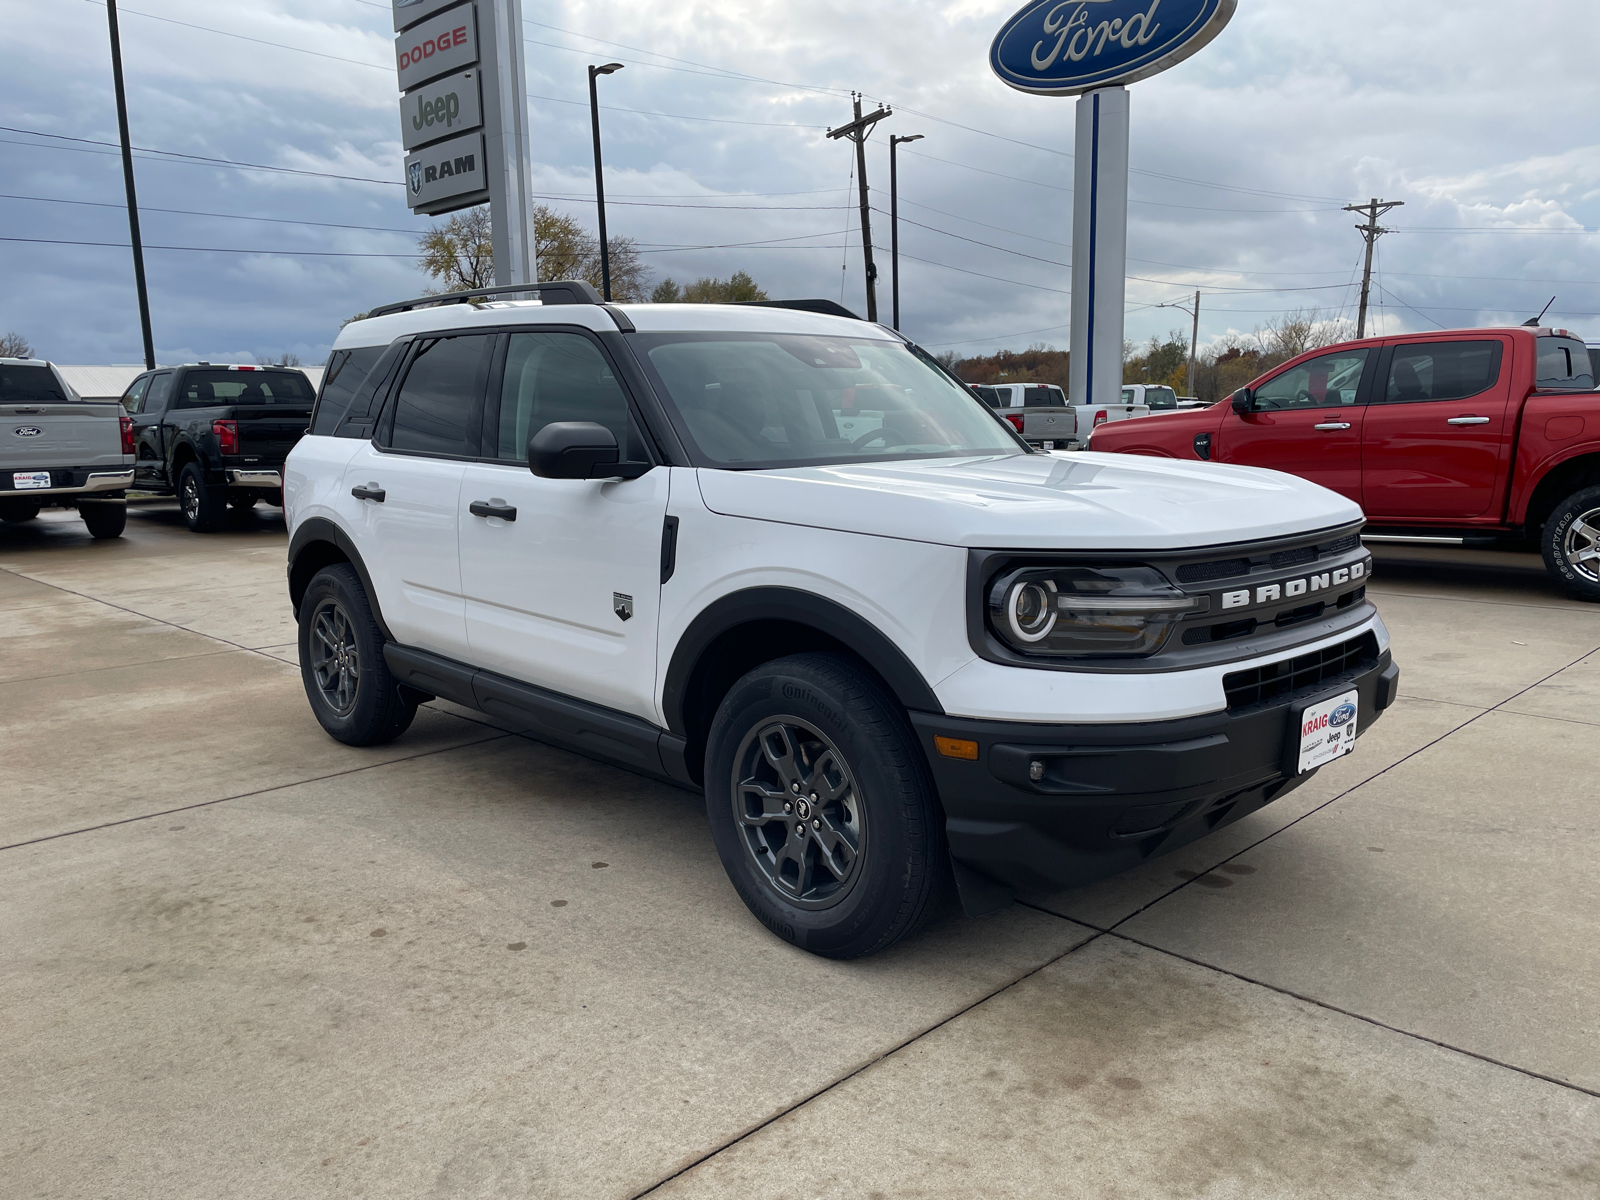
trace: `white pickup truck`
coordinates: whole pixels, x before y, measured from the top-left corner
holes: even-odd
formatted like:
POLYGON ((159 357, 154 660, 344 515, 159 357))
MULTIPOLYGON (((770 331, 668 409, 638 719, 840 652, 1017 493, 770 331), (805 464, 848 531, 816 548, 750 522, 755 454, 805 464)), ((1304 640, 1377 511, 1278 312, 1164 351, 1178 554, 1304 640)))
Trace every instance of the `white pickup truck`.
POLYGON ((1105 422, 1150 415, 1150 407, 1130 400, 1124 388, 1122 403, 1107 405, 1087 405, 1071 401, 1059 386, 1033 383, 975 385, 973 390, 1015 428, 1030 445, 1048 450, 1084 448, 1093 429, 1105 422))
POLYGON ((126 523, 126 490, 134 481, 130 422, 116 402, 96 403, 83 400, 48 361, 0 357, 0 517, 7 525, 33 520, 46 505, 77 509, 94 539, 120 537, 126 523))

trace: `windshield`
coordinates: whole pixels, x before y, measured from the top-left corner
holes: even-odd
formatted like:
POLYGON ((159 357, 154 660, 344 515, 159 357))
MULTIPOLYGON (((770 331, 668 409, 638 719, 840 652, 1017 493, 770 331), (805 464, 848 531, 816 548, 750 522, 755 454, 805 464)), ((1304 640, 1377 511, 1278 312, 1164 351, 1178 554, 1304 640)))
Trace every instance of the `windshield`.
POLYGON ((1153 411, 1172 410, 1177 408, 1178 399, 1174 390, 1169 387, 1153 386, 1147 388, 1145 394, 1145 403, 1153 411))
POLYGON ((868 338, 726 333, 660 333, 631 337, 667 397, 677 427, 699 462, 707 465, 754 468, 897 459, 1024 453, 1016 438, 985 406, 899 342, 868 338))

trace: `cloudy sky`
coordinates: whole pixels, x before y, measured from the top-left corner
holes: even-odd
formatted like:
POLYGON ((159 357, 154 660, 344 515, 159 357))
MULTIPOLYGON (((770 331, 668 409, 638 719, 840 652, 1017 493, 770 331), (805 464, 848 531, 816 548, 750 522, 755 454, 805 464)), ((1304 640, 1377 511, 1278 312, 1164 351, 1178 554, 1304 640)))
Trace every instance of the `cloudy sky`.
MULTIPOLYGON (((1342 205, 1376 196, 1404 202, 1379 245, 1376 309, 1385 332, 1523 321, 1555 296, 1549 321, 1600 338, 1600 81, 1595 0, 1553 0, 1537 5, 1467 0, 1240 0, 1238 15, 1213 45, 1162 76, 1134 85, 1127 332, 1135 341, 1189 322, 1161 304, 1202 293, 1202 344, 1306 306, 1353 316, 1362 243, 1342 205)), ((903 328, 924 345, 973 353, 1068 341, 1073 101, 1019 95, 990 74, 986 50, 1015 0, 863 4, 831 0, 730 0, 717 4, 524 0, 536 194, 592 225, 593 182, 584 65, 615 60, 627 68, 601 82, 611 231, 638 239, 657 278, 749 271, 774 296, 828 296, 864 308, 850 150, 822 135, 848 117, 852 88, 895 108, 868 145, 875 204, 887 209, 887 134, 926 135, 901 151, 903 328)), ((289 351, 319 363, 344 316, 421 291, 414 238, 427 224, 404 207, 389 3, 372 0, 133 0, 120 13, 138 181, 159 360, 229 360, 289 351)), ((68 363, 135 363, 141 356, 117 140, 104 6, 96 0, 0 0, 8 34, 0 85, 0 329, 24 333, 39 354, 68 363)), ((874 215, 874 240, 887 246, 887 218, 874 215)))

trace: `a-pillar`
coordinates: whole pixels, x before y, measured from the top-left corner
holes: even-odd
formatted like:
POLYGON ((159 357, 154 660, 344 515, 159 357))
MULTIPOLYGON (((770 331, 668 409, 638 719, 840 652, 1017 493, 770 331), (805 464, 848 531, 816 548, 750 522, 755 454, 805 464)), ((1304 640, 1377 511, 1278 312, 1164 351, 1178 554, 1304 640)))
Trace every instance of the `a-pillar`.
POLYGON ((1077 101, 1073 230, 1070 396, 1074 403, 1107 404, 1119 402, 1122 385, 1129 162, 1129 92, 1119 87, 1087 92, 1077 101))

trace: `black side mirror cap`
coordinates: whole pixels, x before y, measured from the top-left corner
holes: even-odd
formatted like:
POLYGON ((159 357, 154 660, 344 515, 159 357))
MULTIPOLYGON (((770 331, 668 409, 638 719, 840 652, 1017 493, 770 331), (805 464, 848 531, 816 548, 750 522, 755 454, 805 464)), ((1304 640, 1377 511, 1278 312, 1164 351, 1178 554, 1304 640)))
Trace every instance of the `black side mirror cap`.
POLYGON ((638 478, 652 468, 651 463, 622 463, 615 435, 608 428, 595 422, 569 421, 547 423, 530 439, 528 447, 528 464, 532 473, 543 478, 572 479, 638 478))
POLYGON ((1231 403, 1234 411, 1241 414, 1253 411, 1255 395, 1252 389, 1248 387, 1238 389, 1232 396, 1231 403))

